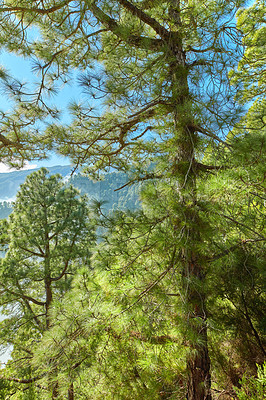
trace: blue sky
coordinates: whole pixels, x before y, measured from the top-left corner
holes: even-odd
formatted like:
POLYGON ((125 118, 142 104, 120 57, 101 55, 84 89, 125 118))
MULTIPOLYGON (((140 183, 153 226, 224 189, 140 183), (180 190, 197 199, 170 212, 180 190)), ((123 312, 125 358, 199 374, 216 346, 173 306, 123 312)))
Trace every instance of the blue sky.
MULTIPOLYGON (((35 77, 32 71, 30 62, 26 60, 21 57, 1 51, 0 56, 0 66, 4 67, 11 75, 23 81, 32 82, 35 78, 35 77)), ((46 160, 38 161, 34 161, 26 164, 24 169, 28 169, 45 166, 47 167, 57 165, 68 165, 71 163, 67 157, 62 157, 58 156, 54 153, 51 153, 50 158, 46 160)), ((70 85, 64 87, 60 93, 56 97, 55 101, 58 107, 66 110, 68 103, 72 100, 77 96, 77 90, 73 89, 70 85)), ((8 100, 4 93, 0 92, 0 109, 6 111, 12 108, 12 104, 8 100)), ((0 173, 5 172, 9 172, 10 170, 7 166, 0 162, 0 173)), ((65 111, 64 121, 68 119, 65 111)))

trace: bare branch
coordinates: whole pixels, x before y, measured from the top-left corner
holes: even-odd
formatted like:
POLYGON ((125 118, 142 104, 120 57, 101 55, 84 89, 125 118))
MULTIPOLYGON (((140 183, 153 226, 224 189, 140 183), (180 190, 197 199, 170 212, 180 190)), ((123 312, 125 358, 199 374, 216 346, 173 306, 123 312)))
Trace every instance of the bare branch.
POLYGON ((147 180, 153 179, 157 179, 162 178, 162 175, 148 174, 143 177, 139 177, 134 179, 130 181, 118 188, 114 190, 115 192, 120 190, 126 187, 135 183, 147 180))

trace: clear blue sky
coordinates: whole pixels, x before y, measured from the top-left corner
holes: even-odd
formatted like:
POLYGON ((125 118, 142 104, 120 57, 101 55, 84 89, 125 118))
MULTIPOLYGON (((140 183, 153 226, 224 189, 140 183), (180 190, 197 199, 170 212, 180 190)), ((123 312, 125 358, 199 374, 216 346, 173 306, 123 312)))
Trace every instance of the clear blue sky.
MULTIPOLYGON (((32 71, 30 62, 22 58, 9 53, 1 52, 0 55, 0 65, 5 69, 13 76, 25 82, 33 82, 36 78, 32 71)), ((72 100, 74 100, 74 96, 78 98, 78 92, 77 85, 75 89, 69 85, 66 85, 62 90, 54 99, 54 101, 59 108, 66 111, 63 113, 63 118, 65 122, 68 119, 66 110, 68 103, 72 100)), ((26 169, 35 167, 61 165, 67 165, 71 163, 67 157, 60 157, 53 153, 52 152, 50 158, 46 160, 38 161, 31 162, 26 168, 26 169)), ((2 91, 0 93, 0 109, 6 111, 11 109, 12 105, 2 91)), ((7 168, 0 162, 0 172, 8 172, 7 168)))

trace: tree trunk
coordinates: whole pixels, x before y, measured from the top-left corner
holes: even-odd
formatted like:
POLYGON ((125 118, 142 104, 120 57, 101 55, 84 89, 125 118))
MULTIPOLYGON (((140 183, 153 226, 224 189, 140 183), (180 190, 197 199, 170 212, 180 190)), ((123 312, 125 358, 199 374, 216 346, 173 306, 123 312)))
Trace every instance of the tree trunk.
MULTIPOLYGON (((176 152, 172 162, 172 177, 177 180, 178 191, 177 196, 177 202, 182 205, 186 240, 182 250, 182 270, 184 281, 183 289, 186 300, 187 313, 185 317, 188 324, 190 353, 187 363, 188 380, 187 385, 187 400, 211 400, 211 392, 210 361, 208 351, 204 285, 205 275, 204 266, 200 261, 203 257, 199 250, 202 238, 202 228, 197 203, 197 172, 195 160, 195 153, 197 149, 198 135, 195 129, 194 118, 190 110, 190 94, 188 84, 188 70, 186 64, 186 57, 182 47, 182 39, 178 36, 178 29, 173 34, 172 42, 170 46, 176 61, 170 64, 170 73, 172 77, 172 102, 174 106, 175 140, 176 152)), ((180 28, 180 19, 177 14, 176 21, 177 28, 180 28)), ((178 14, 176 6, 173 13, 178 14)), ((179 0, 175 3, 179 6, 179 0)))
POLYGON ((68 400, 74 400, 74 387, 72 382, 68 390, 68 400))
POLYGON ((185 306, 187 311, 184 318, 188 326, 187 332, 190 351, 187 362, 187 371, 188 375, 187 388, 187 400, 211 400, 211 391, 210 361, 208 352, 207 329, 206 318, 207 320, 207 313, 205 307, 205 291, 204 287, 205 277, 205 267, 201 260, 204 258, 200 250, 203 235, 200 231, 204 225, 201 223, 199 214, 197 208, 196 183, 196 175, 193 170, 193 139, 194 135, 187 127, 183 135, 184 140, 182 144, 182 134, 179 135, 179 150, 177 155, 176 168, 181 167, 178 173, 179 200, 182 204, 184 221, 186 227, 184 233, 186 240, 182 250, 182 259, 183 291, 186 302, 185 306), (191 148, 185 137, 185 133, 191 140, 191 148))
POLYGON ((45 278, 45 290, 46 294, 45 309, 46 327, 47 331, 50 327, 50 320, 49 311, 52 301, 52 293, 51 280, 50 276, 49 276, 45 278))
MULTIPOLYGON (((211 384, 210 369, 210 362, 208 353, 207 340, 204 345, 199 346, 195 346, 193 350, 195 350, 195 354, 189 359, 187 364, 188 368, 189 378, 188 376, 187 400, 211 400, 211 395, 210 388, 211 384)), ((205 335, 207 339, 207 331, 205 326, 203 333, 201 331, 201 339, 205 335)))
POLYGON ((211 386, 210 361, 208 352, 207 329, 206 320, 205 299, 204 290, 201 290, 204 278, 203 268, 194 261, 191 261, 189 267, 188 274, 189 274, 188 278, 195 283, 188 288, 188 294, 187 298, 192 311, 188 314, 188 320, 190 333, 196 342, 191 341, 190 345, 191 349, 191 354, 188 359, 187 364, 188 373, 187 392, 187 400, 211 400, 211 386))
POLYGON ((58 399, 59 394, 58 391, 58 384, 57 382, 53 385, 52 390, 52 400, 58 399))

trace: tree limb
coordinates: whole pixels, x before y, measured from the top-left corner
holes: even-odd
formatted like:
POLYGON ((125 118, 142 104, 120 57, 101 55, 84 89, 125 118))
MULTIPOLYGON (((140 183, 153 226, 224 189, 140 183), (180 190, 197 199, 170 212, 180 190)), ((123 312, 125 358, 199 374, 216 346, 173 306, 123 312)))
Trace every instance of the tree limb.
POLYGON ((137 178, 130 181, 120 187, 116 189, 114 189, 115 192, 120 190, 126 187, 135 183, 151 179, 157 179, 162 178, 162 175, 148 174, 146 176, 137 178))
POLYGON ((207 136, 216 140, 221 143, 225 146, 230 149, 232 146, 229 144, 225 142, 218 136, 214 133, 205 128, 201 127, 197 125, 193 124, 193 125, 188 126, 188 128, 193 130, 193 131, 201 133, 207 136))
POLYGON ((264 240, 266 240, 266 238, 262 235, 254 230, 248 226, 238 221, 231 217, 224 214, 219 214, 225 218, 230 220, 236 224, 245 228, 249 230, 257 235, 264 240))
POLYGON ((211 262, 219 259, 227 255, 234 250, 238 249, 244 245, 242 244, 250 243, 254 243, 266 240, 263 238, 259 238, 261 239, 250 239, 242 240, 238 243, 226 249, 220 253, 215 255, 214 256, 205 258, 205 259, 207 262, 211 262))
POLYGON ((52 13, 56 11, 70 3, 73 0, 69 0, 67 1, 63 1, 60 3, 52 7, 45 9, 46 8, 28 7, 17 6, 11 7, 0 7, 0 12, 27 12, 31 13, 34 12, 38 14, 44 15, 52 13))
POLYGON ((23 148, 22 144, 14 142, 5 137, 4 135, 0 134, 0 141, 2 142, 2 146, 0 146, 0 148, 5 147, 14 147, 18 149, 19 149, 23 148))
POLYGON ((27 379, 22 379, 11 377, 6 377, 2 375, 0 375, 0 379, 5 380, 11 381, 24 384, 27 384, 35 382, 39 380, 44 376, 45 376, 45 373, 42 374, 42 375, 27 379))
POLYGON ((224 166, 220 166, 206 165, 196 161, 197 160, 193 160, 193 166, 197 169, 202 171, 215 170, 222 170, 227 169, 230 167, 224 166))
POLYGON ((18 293, 14 291, 9 289, 2 284, 3 288, 9 293, 12 294, 18 298, 18 299, 21 298, 25 300, 27 300, 35 304, 41 306, 43 306, 47 303, 39 301, 33 298, 22 293, 18 293))
POLYGON ((118 0, 119 3, 125 8, 133 15, 138 17, 141 21, 150 26, 161 38, 165 39, 169 39, 170 35, 169 31, 156 20, 148 15, 148 14, 144 12, 140 9, 138 8, 127 0, 118 0))
POLYGON ((96 19, 109 29, 111 32, 124 41, 129 44, 139 48, 146 49, 150 48, 154 50, 161 51, 165 42, 161 39, 158 39, 141 36, 135 35, 128 35, 123 32, 124 29, 112 18, 103 12, 100 8, 96 6, 95 1, 89 6, 96 19))
POLYGON ((243 291, 241 291, 241 296, 245 311, 246 312, 243 312, 251 328, 259 346, 261 349, 265 357, 266 353, 266 352, 261 341, 258 333, 253 324, 249 314, 247 306, 245 297, 243 291))

